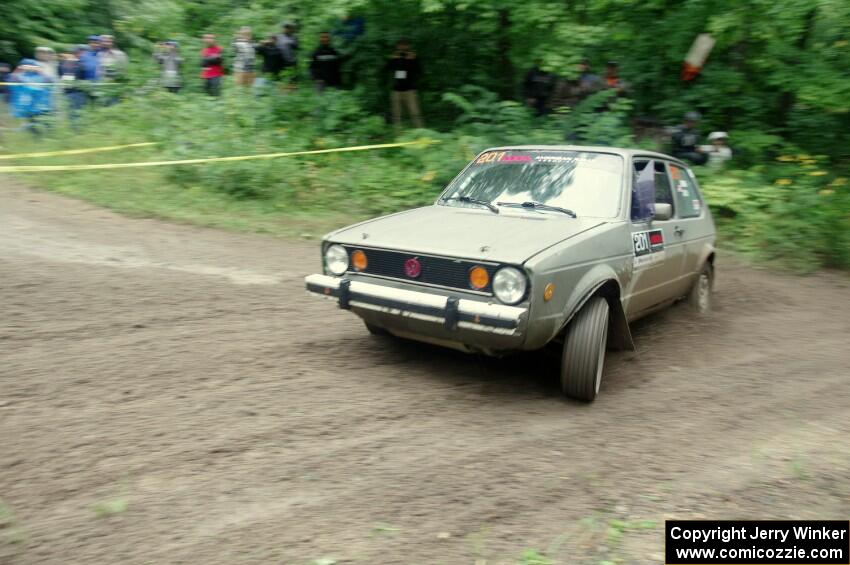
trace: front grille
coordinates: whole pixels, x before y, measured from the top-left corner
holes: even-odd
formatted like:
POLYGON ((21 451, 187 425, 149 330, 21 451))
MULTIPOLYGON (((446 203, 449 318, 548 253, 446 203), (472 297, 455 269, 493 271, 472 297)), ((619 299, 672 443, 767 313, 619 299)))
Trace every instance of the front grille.
POLYGON ((481 266, 488 271, 490 282, 480 292, 491 293, 492 278, 499 265, 476 262, 468 260, 420 255, 410 252, 401 252, 352 246, 345 245, 349 255, 356 249, 362 249, 366 254, 368 260, 366 269, 361 273, 413 282, 467 290, 472 290, 469 284, 469 270, 475 266, 481 266), (421 265, 421 274, 415 278, 411 278, 406 275, 404 269, 404 262, 412 258, 417 258, 421 265))

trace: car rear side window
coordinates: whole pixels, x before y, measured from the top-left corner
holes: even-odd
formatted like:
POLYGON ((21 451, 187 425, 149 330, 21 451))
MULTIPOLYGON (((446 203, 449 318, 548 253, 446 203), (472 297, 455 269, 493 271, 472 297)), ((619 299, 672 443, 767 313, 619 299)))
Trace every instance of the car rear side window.
POLYGON ((673 191, 677 204, 679 218, 691 218, 700 216, 702 209, 702 202, 694 181, 689 170, 677 165, 669 164, 670 174, 674 187, 673 191))

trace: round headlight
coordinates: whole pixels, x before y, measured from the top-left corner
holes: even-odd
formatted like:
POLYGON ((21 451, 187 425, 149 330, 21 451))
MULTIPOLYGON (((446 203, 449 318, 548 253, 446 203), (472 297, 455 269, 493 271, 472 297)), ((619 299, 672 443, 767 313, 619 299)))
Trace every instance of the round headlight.
POLYGON ((526 293, 527 285, 527 280, 525 275, 518 269, 511 267, 503 267, 494 275, 492 287, 495 295, 501 302, 508 304, 514 304, 522 300, 526 293))
POLYGON ((334 275, 342 275, 348 269, 349 263, 348 253, 342 245, 334 244, 328 247, 325 252, 325 264, 329 272, 334 275))

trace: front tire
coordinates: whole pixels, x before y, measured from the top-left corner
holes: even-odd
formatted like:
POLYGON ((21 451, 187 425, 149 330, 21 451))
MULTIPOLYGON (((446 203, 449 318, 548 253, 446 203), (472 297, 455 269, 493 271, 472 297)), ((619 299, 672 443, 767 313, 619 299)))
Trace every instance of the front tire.
POLYGON ((712 308, 713 270, 711 263, 706 263, 701 270, 688 295, 688 304, 695 310, 697 314, 702 315, 708 314, 712 308))
POLYGON ((600 295, 589 300, 570 323, 566 331, 561 364, 561 385, 563 393, 567 396, 579 400, 589 402, 594 400, 599 392, 606 349, 610 308, 608 302, 600 295))

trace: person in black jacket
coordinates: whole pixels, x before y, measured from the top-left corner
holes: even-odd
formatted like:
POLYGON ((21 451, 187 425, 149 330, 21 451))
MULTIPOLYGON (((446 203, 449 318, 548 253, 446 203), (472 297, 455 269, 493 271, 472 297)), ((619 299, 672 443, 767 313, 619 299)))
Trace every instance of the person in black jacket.
POLYGON ((676 157, 687 161, 695 165, 702 165, 706 163, 708 159, 708 155, 702 151, 698 145, 699 137, 699 133, 697 127, 701 118, 700 114, 695 111, 690 111, 685 114, 683 123, 675 128, 672 135, 672 155, 676 157))
POLYGON ((341 57, 338 51, 330 44, 331 36, 329 32, 322 32, 320 35, 320 43, 318 48, 313 52, 310 65, 310 73, 318 92, 322 91, 326 88, 339 88, 341 85, 341 76, 340 69, 341 57))
POLYGON ((548 102, 554 88, 555 82, 555 76, 541 68, 542 60, 538 59, 534 61, 534 65, 526 74, 523 83, 523 93, 525 97, 527 105, 533 108, 537 115, 543 115, 548 109, 548 102))
POLYGON ((397 129, 401 127, 401 112, 402 104, 406 105, 409 116, 415 127, 420 128, 424 127, 420 112, 417 89, 418 78, 421 74, 421 68, 415 52, 411 50, 407 40, 402 39, 397 42, 395 51, 387 63, 386 68, 392 75, 393 85, 391 95, 393 122, 397 129))
POLYGON ((255 45, 255 51, 262 59, 262 64, 261 69, 265 77, 275 81, 279 79, 279 76, 284 66, 283 58, 276 45, 276 39, 274 34, 269 34, 268 37, 255 45))

